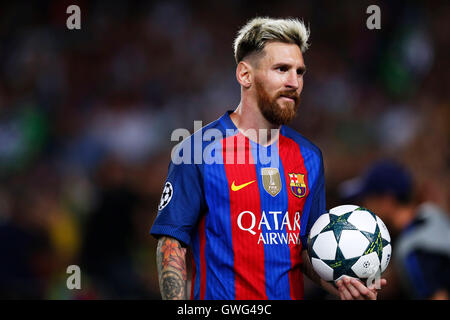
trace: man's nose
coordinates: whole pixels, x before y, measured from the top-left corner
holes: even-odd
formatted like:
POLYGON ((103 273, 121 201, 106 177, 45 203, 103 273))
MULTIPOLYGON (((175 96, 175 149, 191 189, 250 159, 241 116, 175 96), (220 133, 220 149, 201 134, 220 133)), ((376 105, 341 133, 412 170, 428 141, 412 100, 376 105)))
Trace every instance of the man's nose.
POLYGON ((289 72, 288 76, 286 80, 286 86, 293 89, 297 90, 299 88, 299 84, 300 80, 298 76, 296 70, 289 72))

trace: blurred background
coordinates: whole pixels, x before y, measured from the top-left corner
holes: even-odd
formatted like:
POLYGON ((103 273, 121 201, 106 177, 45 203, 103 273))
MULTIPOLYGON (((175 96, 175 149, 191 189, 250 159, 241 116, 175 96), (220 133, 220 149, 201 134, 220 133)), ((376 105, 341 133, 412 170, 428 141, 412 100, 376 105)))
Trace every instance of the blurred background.
MULTIPOLYGON (((327 209, 343 203, 338 191, 341 183, 358 175, 372 162, 387 157, 400 161, 413 173, 416 202, 431 201, 449 212, 450 153, 449 149, 450 125, 450 5, 448 1, 236 1, 61 1, 14 1, 2 3, 0 12, 0 299, 160 299, 155 256, 156 242, 149 234, 163 188, 172 147, 169 134, 177 128, 186 128, 192 132, 194 120, 202 120, 205 125, 238 106, 241 91, 236 81, 232 45, 237 30, 249 19, 258 15, 302 18, 311 28, 310 48, 304 56, 307 70, 299 115, 291 125, 321 148, 325 162, 327 209), (68 290, 66 268, 73 264, 80 265, 82 273, 82 290, 68 290), (368 30, 366 7, 375 3, 381 8, 381 30, 368 30), (68 30, 66 7, 76 3, 81 9, 81 30, 68 30)), ((327 298, 307 282, 305 298, 327 298)), ((402 292, 381 294, 379 298, 407 298, 402 292)))

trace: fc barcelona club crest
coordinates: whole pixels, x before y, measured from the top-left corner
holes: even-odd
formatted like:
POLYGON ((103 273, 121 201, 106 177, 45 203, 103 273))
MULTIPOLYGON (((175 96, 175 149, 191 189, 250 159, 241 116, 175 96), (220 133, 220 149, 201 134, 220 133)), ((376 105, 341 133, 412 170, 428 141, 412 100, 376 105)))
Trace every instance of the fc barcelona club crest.
POLYGON ((290 188, 293 194, 297 197, 301 198, 305 196, 306 192, 306 185, 304 181, 304 174, 289 173, 290 183, 290 188))
POLYGON ((262 168, 261 171, 264 189, 272 196, 275 197, 281 190, 281 178, 279 173, 278 168, 262 168))

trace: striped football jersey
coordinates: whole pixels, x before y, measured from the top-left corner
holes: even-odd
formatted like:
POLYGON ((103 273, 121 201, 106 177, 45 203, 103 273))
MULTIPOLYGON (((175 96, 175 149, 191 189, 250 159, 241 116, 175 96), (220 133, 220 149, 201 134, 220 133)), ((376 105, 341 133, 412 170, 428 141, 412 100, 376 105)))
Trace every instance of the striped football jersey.
POLYGON ((262 146, 243 135, 232 122, 229 110, 222 117, 199 130, 179 144, 173 153, 157 216, 150 232, 156 236, 166 235, 175 238, 191 247, 194 263, 191 291, 191 299, 303 299, 303 279, 300 267, 302 263, 301 250, 305 247, 309 230, 318 217, 326 211, 323 161, 321 151, 303 136, 287 126, 282 126, 277 142, 267 146, 262 146))

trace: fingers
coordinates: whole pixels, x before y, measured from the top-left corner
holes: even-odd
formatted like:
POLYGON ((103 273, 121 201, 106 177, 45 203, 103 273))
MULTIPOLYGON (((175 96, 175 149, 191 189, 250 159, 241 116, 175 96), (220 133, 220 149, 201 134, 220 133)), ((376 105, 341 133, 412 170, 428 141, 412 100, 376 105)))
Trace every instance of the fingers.
MULTIPOLYGON (((377 296, 377 290, 374 288, 369 288, 364 285, 360 280, 348 277, 344 277, 344 278, 336 282, 341 300, 355 300, 353 299, 362 300, 376 300, 377 296)), ((381 286, 386 285, 387 281, 383 278, 380 283, 381 286)))
POLYGON ((340 299, 342 300, 346 300, 345 296, 342 291, 343 291, 342 288, 342 280, 340 280, 336 282, 336 285, 338 289, 340 299))
MULTIPOLYGON (((347 284, 344 280, 340 280, 336 282, 336 284, 338 287, 339 292, 341 300, 353 300, 354 298, 351 293, 349 289, 348 287, 347 289, 347 284)), ((343 278, 346 279, 348 278, 343 278)))
MULTIPOLYGON (((362 294, 364 294, 367 292, 364 290, 360 292, 360 289, 358 289, 355 283, 356 282, 360 282, 355 279, 346 278, 345 277, 344 282, 351 294, 353 298, 359 300, 363 300, 362 294)), ((369 291, 368 288, 367 291, 369 291)))
POLYGON ((380 282, 376 282, 372 284, 368 287, 370 290, 374 290, 381 289, 382 287, 387 285, 387 280, 383 278, 378 281, 380 282))
POLYGON ((351 298, 347 298, 351 295, 350 294, 348 291, 346 295, 344 292, 344 290, 347 290, 344 288, 340 288, 339 291, 339 296, 341 299, 342 300, 351 300, 351 298))
POLYGON ((372 300, 376 300, 377 295, 377 291, 375 290, 371 290, 365 286, 362 282, 356 279, 351 279, 351 283, 360 294, 361 295, 365 298, 364 299, 372 300))

